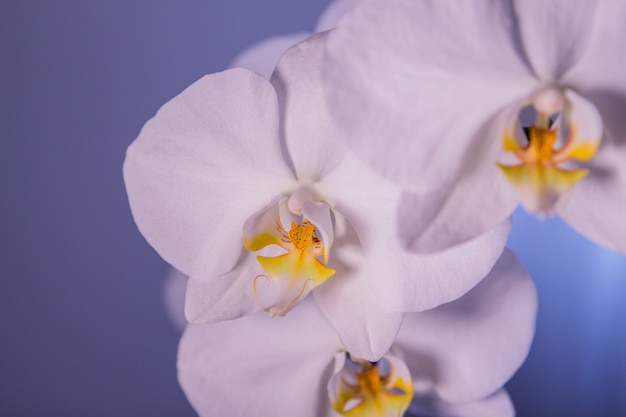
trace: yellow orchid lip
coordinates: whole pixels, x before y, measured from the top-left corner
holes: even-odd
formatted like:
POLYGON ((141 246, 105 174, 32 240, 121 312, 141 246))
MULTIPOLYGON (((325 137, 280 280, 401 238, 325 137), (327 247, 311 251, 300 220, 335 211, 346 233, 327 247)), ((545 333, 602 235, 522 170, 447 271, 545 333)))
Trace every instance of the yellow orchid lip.
POLYGON ((329 395, 333 409, 342 416, 351 417, 401 417, 407 409, 413 397, 413 384, 408 369, 404 363, 398 359, 390 356, 385 356, 378 362, 370 362, 365 360, 352 358, 349 354, 345 354, 345 363, 329 382, 329 395))
POLYGON ((286 199, 277 204, 251 220, 250 224, 244 227, 243 245, 246 250, 255 252, 271 246, 282 248, 284 253, 273 256, 265 256, 259 255, 255 257, 266 274, 258 274, 254 280, 254 293, 258 306, 274 315, 283 315, 304 296, 314 288, 321 284, 334 275, 335 270, 327 266, 320 258, 327 260, 328 249, 319 237, 316 225, 302 214, 295 215, 286 210, 286 199), (289 231, 285 229, 281 220, 281 203, 283 211, 282 217, 288 216, 292 218, 289 231), (266 282, 265 286, 261 285, 262 279, 266 282))
MULTIPOLYGON (((519 164, 509 165, 497 162, 497 165, 510 183, 520 192, 523 205, 530 211, 539 214, 552 214, 554 207, 562 195, 570 190, 590 172, 586 169, 566 169, 563 165, 571 161, 586 162, 594 157, 599 147, 601 126, 599 128, 587 120, 583 120, 592 125, 592 129, 587 128, 581 135, 579 127, 572 120, 572 116, 585 112, 594 114, 595 109, 581 108, 591 104, 581 103, 579 98, 574 102, 564 93, 550 88, 535 97, 533 104, 537 114, 535 124, 525 128, 526 138, 517 138, 512 130, 503 135, 503 150, 511 153, 519 160, 519 164), (565 136, 559 145, 559 139, 562 132, 565 136), (555 115, 558 123, 553 125, 555 115), (589 138, 589 131, 595 132, 589 138)), ((591 117, 586 117, 597 124, 599 123, 591 117)), ((573 98, 570 92, 569 97, 573 98)))

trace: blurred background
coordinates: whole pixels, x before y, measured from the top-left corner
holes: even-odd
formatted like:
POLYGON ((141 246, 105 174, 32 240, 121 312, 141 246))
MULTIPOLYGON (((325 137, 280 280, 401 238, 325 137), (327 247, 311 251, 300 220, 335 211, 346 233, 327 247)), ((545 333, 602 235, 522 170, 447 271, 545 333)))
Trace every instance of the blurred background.
MULTIPOLYGON (((0 297, 0 416, 195 416, 178 385, 175 367, 179 332, 166 315, 162 293, 168 267, 146 243, 134 225, 127 202, 121 171, 125 150, 157 108, 204 74, 223 70, 240 50, 270 36, 312 30, 328 0, 150 0, 69 1, 1 0, 0 5, 0 267, 2 283, 0 297)), ((626 416, 626 257, 598 247, 577 235, 557 219, 540 222, 520 212, 509 243, 532 273, 538 288, 540 305, 536 337, 528 360, 508 386, 520 417, 626 416)))

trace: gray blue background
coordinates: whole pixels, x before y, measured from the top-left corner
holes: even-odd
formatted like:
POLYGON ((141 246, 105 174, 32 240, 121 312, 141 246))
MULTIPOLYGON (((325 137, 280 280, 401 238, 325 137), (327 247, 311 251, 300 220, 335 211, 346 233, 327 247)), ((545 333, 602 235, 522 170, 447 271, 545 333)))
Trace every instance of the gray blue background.
MULTIPOLYGON (((179 334, 166 317, 161 289, 168 267, 141 237, 130 216, 121 173, 124 150, 159 106, 204 74, 223 70, 239 50, 269 36, 311 29, 327 2, 322 0, 148 0, 68 1, 1 0, 0 11, 0 417, 39 416, 194 416, 176 381, 175 362, 179 334)), ((538 286, 540 306, 537 333, 529 359, 508 386, 521 417, 626 416, 626 258, 588 243, 556 219, 541 223, 518 212, 511 245, 532 273, 538 286)))

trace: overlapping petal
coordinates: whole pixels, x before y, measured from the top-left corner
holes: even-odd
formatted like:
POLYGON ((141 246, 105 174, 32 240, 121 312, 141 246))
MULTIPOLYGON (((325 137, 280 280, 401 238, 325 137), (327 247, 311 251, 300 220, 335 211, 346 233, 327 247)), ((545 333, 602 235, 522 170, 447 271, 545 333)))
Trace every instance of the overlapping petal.
POLYGON ((486 397, 500 388, 514 373, 526 357, 533 337, 537 304, 535 288, 528 274, 513 254, 507 250, 489 275, 471 291, 458 300, 429 311, 416 314, 406 315, 394 347, 404 354, 403 358, 411 370, 418 369, 424 373, 423 378, 432 382, 434 391, 444 400, 454 402, 466 402, 486 397))
POLYGON ((248 69, 256 72, 269 80, 275 68, 276 64, 280 59, 284 52, 290 47, 310 36, 309 32, 299 32, 293 34, 270 37, 243 50, 234 58, 230 65, 231 68, 239 67, 248 69))
MULTIPOLYGON (((421 256, 407 252, 396 236, 396 206, 401 194, 400 187, 387 181, 375 173, 351 154, 342 149, 337 142, 341 139, 335 131, 321 94, 320 71, 327 34, 318 34, 288 51, 282 59, 272 80, 284 98, 286 143, 299 176, 319 178, 315 186, 316 191, 352 224, 365 251, 367 268, 363 275, 368 279, 372 296, 387 307, 399 311, 420 311, 450 301, 462 295, 487 274, 499 256, 505 242, 508 224, 498 227, 497 223, 489 224, 495 230, 489 234, 463 246, 437 256, 421 256), (322 161, 318 161, 310 155, 322 155, 322 161)), ((500 222, 504 222, 510 213, 505 211, 500 217, 500 222)), ((407 217, 413 219, 416 213, 410 212, 407 217)))
POLYGON ((371 361, 376 361, 388 351, 401 325, 403 314, 389 310, 378 303, 376 295, 370 292, 368 286, 369 263, 353 228, 345 219, 338 218, 338 222, 345 222, 345 232, 336 242, 334 255, 329 264, 337 271, 335 278, 317 288, 314 292, 315 299, 323 313, 336 330, 346 350, 357 357, 371 361))
POLYGON ((626 65, 626 56, 623 52, 622 45, 626 35, 626 28, 624 24, 626 17, 626 3, 620 0, 603 0, 598 3, 594 20, 594 30, 590 40, 590 45, 575 67, 570 70, 563 78, 563 82, 576 87, 578 91, 593 102, 598 108, 602 116, 606 132, 612 139, 617 151, 622 152, 622 157, 626 157, 626 119, 623 115, 626 111, 626 77, 623 70, 626 65))
POLYGON ((414 192, 407 190, 402 194, 398 208, 398 235, 406 246, 420 253, 434 253, 469 241, 480 235, 488 232, 509 219, 512 212, 519 202, 519 196, 499 170, 496 163, 502 156, 502 138, 499 133, 505 130, 515 119, 518 101, 503 110, 480 130, 480 135, 490 139, 470 151, 475 153, 473 165, 467 164, 456 182, 429 192, 414 192))
POLYGON ((247 217, 268 203, 272 196, 282 192, 291 185, 292 176, 281 155, 280 143, 276 140, 279 126, 276 93, 269 83, 258 75, 246 70, 231 70, 202 78, 162 107, 154 118, 147 122, 139 136, 128 149, 124 167, 124 175, 131 208, 137 225, 145 237, 164 259, 183 272, 189 274, 194 263, 203 256, 213 259, 210 267, 215 274, 228 271, 239 258, 241 245, 241 228, 247 217))
POLYGON ((517 19, 520 37, 527 57, 539 78, 545 81, 554 81, 574 66, 585 52, 594 29, 594 17, 598 0, 513 0, 513 5, 517 19))
MULTIPOLYGON (((589 24, 593 24, 593 31, 587 35, 589 44, 584 53, 577 62, 563 77, 563 81, 580 89, 583 94, 595 90, 616 90, 623 94, 626 87, 626 80, 622 69, 626 63, 626 57, 621 52, 621 47, 626 31, 623 23, 626 18, 626 4, 620 0, 602 0, 589 2, 580 1, 577 3, 584 3, 597 4, 595 13, 587 17, 589 24)), ((566 37, 560 42, 569 42, 566 37)), ((571 37, 576 38, 576 34, 570 33, 571 37)))
POLYGON ((254 254, 249 252, 243 252, 239 247, 238 252, 241 256, 233 268, 223 273, 217 274, 212 273, 212 265, 215 260, 211 257, 201 257, 192 270, 188 279, 185 300, 185 316, 189 322, 194 323, 214 322, 233 319, 259 310, 259 306, 255 298, 254 289, 254 277, 265 274, 254 254))
POLYGON ((479 154, 475 150, 485 138, 478 134, 484 122, 507 103, 526 94, 535 87, 536 81, 520 50, 514 31, 515 22, 510 3, 497 0, 482 0, 467 2, 389 0, 384 2, 365 0, 343 19, 329 39, 326 78, 326 90, 333 115, 347 132, 346 140, 353 150, 379 171, 408 187, 422 191, 435 189, 460 177, 468 162, 479 154))
POLYGON ((596 243, 626 254, 626 223, 624 219, 626 204, 626 170, 620 170, 615 167, 626 165, 624 155, 617 152, 610 141, 605 140, 589 169, 589 175, 574 188, 568 198, 556 207, 558 214, 573 228, 596 243))
POLYGON ((282 126, 288 152, 300 181, 319 181, 336 167, 345 154, 336 127, 328 110, 321 78, 321 67, 328 33, 324 32, 313 36, 289 49, 281 59, 271 80, 276 88, 281 108, 282 126))
POLYGON ((309 298, 303 302, 286 317, 272 319, 264 313, 222 323, 188 326, 180 342, 178 358, 178 377, 184 392, 198 414, 203 417, 224 416, 240 417, 259 416, 290 417, 297 416, 308 417, 331 416, 332 412, 325 387, 333 371, 334 353, 343 349, 331 328, 320 313, 313 300, 309 298))

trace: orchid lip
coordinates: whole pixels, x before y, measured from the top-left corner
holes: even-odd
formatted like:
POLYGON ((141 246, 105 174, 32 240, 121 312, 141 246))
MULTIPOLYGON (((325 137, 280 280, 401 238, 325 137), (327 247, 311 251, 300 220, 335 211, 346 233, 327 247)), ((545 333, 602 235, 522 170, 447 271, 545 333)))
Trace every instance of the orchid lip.
POLYGON ((503 136, 504 151, 512 154, 518 160, 517 164, 496 163, 507 179, 518 191, 523 204, 527 210, 540 215, 553 214, 554 208, 562 196, 569 191, 589 173, 588 169, 579 167, 580 163, 589 161, 594 157, 598 149, 602 133, 602 123, 596 108, 590 103, 572 91, 551 87, 536 94, 530 101, 536 119, 528 126, 522 126, 520 121, 515 121, 503 136))
POLYGON ((284 315, 313 289, 334 275, 335 270, 326 266, 332 243, 333 232, 330 207, 324 203, 308 200, 313 196, 308 188, 301 188, 288 197, 283 197, 249 219, 244 226, 243 247, 251 252, 264 251, 255 258, 264 272, 256 276, 253 281, 254 296, 259 307, 273 315, 284 315))
POLYGON ((405 364, 401 360, 390 355, 386 355, 376 362, 372 362, 351 356, 348 352, 336 354, 335 361, 335 373, 328 382, 328 392, 330 401, 334 410, 342 416, 351 417, 389 417, 402 416, 408 408, 413 396, 413 388, 411 376, 405 364))

